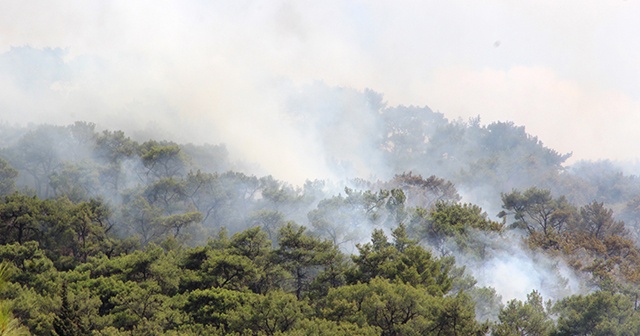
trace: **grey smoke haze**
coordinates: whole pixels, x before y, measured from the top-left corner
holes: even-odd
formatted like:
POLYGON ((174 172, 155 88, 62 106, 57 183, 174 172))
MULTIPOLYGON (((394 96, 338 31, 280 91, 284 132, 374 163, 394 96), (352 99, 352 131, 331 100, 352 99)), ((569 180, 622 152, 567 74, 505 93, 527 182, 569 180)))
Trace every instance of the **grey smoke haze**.
MULTIPOLYGON (((319 80, 331 86, 380 91, 389 105, 428 105, 452 118, 482 115, 483 121, 512 120, 561 153, 574 151, 573 159, 634 159, 640 150, 640 142, 635 127, 640 121, 640 69, 635 61, 640 58, 640 24, 632 14, 640 7, 639 2, 528 1, 516 3, 496 0, 482 3, 467 1, 388 2, 330 1, 326 2, 256 1, 161 1, 65 2, 25 1, 0 3, 0 119, 9 123, 42 122, 68 124, 76 120, 88 120, 110 129, 139 130, 182 141, 226 143, 232 155, 257 161, 268 173, 297 182, 314 177, 333 177, 339 157, 324 157, 325 146, 336 147, 334 140, 318 145, 318 138, 333 136, 309 131, 326 121, 339 120, 340 113, 297 127, 289 122, 286 111, 291 95, 319 80)), ((344 117, 333 131, 343 141, 346 124, 356 126, 350 139, 377 129, 356 113, 344 117)), ((357 162, 343 172, 367 175, 382 165, 357 162)), ((346 154, 365 153, 366 145, 356 141, 339 148, 346 154)))
MULTIPOLYGON (((0 1, 0 121, 12 124, 38 123, 69 124, 79 119, 97 123, 100 128, 121 129, 143 141, 153 137, 185 142, 225 143, 233 160, 257 161, 265 174, 300 185, 305 179, 358 177, 386 179, 391 172, 371 141, 381 134, 375 116, 383 105, 427 105, 451 119, 481 116, 483 123, 510 119, 561 153, 573 152, 572 160, 589 159, 634 160, 640 151, 637 127, 640 123, 640 40, 640 23, 634 15, 640 8, 637 1, 518 1, 333 1, 134 1, 77 1, 53 2, 29 1, 0 1), (353 92, 365 92, 366 87, 383 94, 382 100, 353 92)), ((534 288, 558 280, 552 261, 513 246, 496 248, 494 257, 480 265, 474 274, 482 285, 496 286, 504 300, 522 298, 534 288), (503 275, 499 278, 483 278, 480 272, 503 275)), ((561 274, 570 281, 570 291, 578 291, 570 275, 561 274)), ((481 204, 494 216, 497 205, 481 204)), ((545 298, 565 295, 544 291, 545 298)))
POLYGON ((527 294, 536 289, 547 300, 557 301, 567 296, 577 294, 584 294, 592 290, 586 279, 577 274, 565 263, 559 259, 550 257, 538 251, 533 251, 523 246, 522 235, 516 231, 510 231, 502 234, 488 233, 476 231, 473 235, 474 239, 484 243, 483 258, 478 258, 453 249, 457 261, 466 266, 468 271, 478 282, 478 286, 485 286, 495 288, 505 302, 514 298, 525 301, 527 294))

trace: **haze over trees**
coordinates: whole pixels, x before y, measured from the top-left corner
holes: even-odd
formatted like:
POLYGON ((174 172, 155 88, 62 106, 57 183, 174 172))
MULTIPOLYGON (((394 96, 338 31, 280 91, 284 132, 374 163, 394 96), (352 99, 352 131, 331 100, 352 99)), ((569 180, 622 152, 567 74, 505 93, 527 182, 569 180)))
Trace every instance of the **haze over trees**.
POLYGON ((290 103, 291 122, 302 130, 314 130, 328 163, 343 180, 309 180, 300 185, 254 173, 251 163, 233 161, 225 146, 176 143, 163 138, 137 139, 120 130, 103 130, 84 120, 70 125, 1 126, 0 142, 0 330, 41 335, 244 335, 623 335, 640 333, 637 299, 640 289, 640 182, 636 176, 623 174, 612 162, 579 162, 568 167, 569 154, 558 153, 512 122, 498 122, 483 126, 480 119, 451 121, 426 107, 387 106, 377 92, 315 86, 290 103), (500 278, 517 276, 524 267, 522 282, 508 285, 500 278))

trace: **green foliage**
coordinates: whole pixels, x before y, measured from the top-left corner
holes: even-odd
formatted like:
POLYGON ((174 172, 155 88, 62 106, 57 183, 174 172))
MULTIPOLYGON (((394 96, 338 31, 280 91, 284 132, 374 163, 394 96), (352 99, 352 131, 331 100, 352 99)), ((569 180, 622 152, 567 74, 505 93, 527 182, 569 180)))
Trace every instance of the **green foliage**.
POLYGON ((96 151, 98 158, 102 160, 105 163, 118 163, 125 159, 133 156, 136 151, 138 144, 125 135, 124 131, 112 131, 106 130, 96 137, 96 151))
POLYGON ((429 252, 407 237, 405 228, 402 224, 394 232, 395 243, 391 244, 382 230, 374 230, 371 242, 363 245, 357 245, 360 254, 352 256, 354 267, 347 272, 347 281, 352 284, 358 282, 367 283, 377 277, 401 281, 417 287, 424 287, 426 291, 434 295, 442 295, 451 289, 452 280, 449 276, 450 264, 435 259, 429 252))
POLYGON ((38 246, 38 242, 28 242, 23 244, 16 243, 7 245, 0 245, 0 259, 12 265, 13 270, 11 273, 11 281, 28 287, 35 290, 39 293, 53 292, 57 286, 52 280, 55 268, 53 263, 38 246))
POLYGON ((268 237, 272 241, 276 239, 277 233, 281 227, 286 223, 284 214, 278 211, 272 210, 260 210, 253 213, 249 218, 249 222, 255 226, 260 227, 267 233, 268 237))
POLYGON ((602 289, 617 290, 626 283, 640 284, 640 250, 628 236, 628 231, 623 222, 616 220, 612 211, 599 202, 592 202, 579 209, 568 203, 565 197, 552 198, 549 190, 531 188, 523 193, 515 191, 509 194, 503 194, 503 208, 509 212, 502 211, 501 216, 514 215, 515 221, 511 226, 527 228, 527 241, 532 248, 540 247, 564 259, 577 270, 588 272, 593 284, 602 289))
POLYGON ((403 191, 403 202, 406 194, 407 205, 415 207, 419 207, 429 209, 439 202, 459 202, 461 198, 452 182, 433 175, 425 179, 420 175, 415 175, 411 172, 395 176, 392 180, 387 183, 387 187, 396 188, 403 191))
POLYGON ((149 178, 155 179, 158 178, 169 178, 179 176, 185 173, 188 158, 183 154, 179 145, 174 143, 164 141, 162 142, 151 140, 141 144, 138 148, 138 152, 143 164, 145 168, 144 174, 149 178))
POLYGON ((430 211, 422 208, 417 208, 410 220, 409 224, 412 232, 420 238, 425 240, 440 250, 445 249, 445 245, 448 240, 452 240, 456 244, 456 248, 468 252, 473 252, 481 255, 484 244, 483 242, 474 240, 474 232, 479 231, 500 232, 505 228, 499 223, 489 220, 487 214, 483 212, 479 206, 471 204, 450 203, 446 202, 438 201, 430 211))
POLYGON ((88 331, 79 321, 79 316, 75 315, 74 309, 69 302, 67 284, 63 282, 61 295, 62 299, 62 303, 60 313, 54 318, 53 327, 55 334, 59 336, 73 336, 86 334, 88 331))
POLYGON ((580 209, 580 215, 577 229, 594 238, 602 240, 607 237, 614 236, 623 236, 627 234, 623 222, 614 220, 613 210, 605 208, 603 203, 593 202, 580 209))
POLYGON ((62 138, 64 131, 62 127, 46 126, 41 126, 24 134, 12 148, 8 149, 7 154, 7 159, 12 166, 18 169, 29 177, 38 196, 45 198, 50 196, 49 177, 61 163, 61 159, 56 153, 55 147, 62 138))
POLYGON ((201 222, 202 218, 202 214, 199 212, 189 212, 187 213, 175 214, 167 216, 163 218, 161 223, 165 230, 171 234, 174 238, 178 238, 181 234, 189 226, 201 222))
POLYGON ((503 305, 502 302, 502 297, 497 293, 496 289, 489 287, 475 287, 475 280, 473 286, 464 292, 468 294, 475 304, 475 313, 477 321, 484 321, 493 322, 499 319, 498 315, 503 305))
POLYGON ((567 224, 572 220, 571 216, 574 214, 575 210, 564 197, 554 199, 549 190, 541 190, 534 187, 528 189, 523 193, 516 190, 508 194, 502 194, 503 206, 504 211, 499 215, 503 217, 509 214, 513 214, 515 221, 511 226, 526 229, 531 236, 537 233, 542 233, 543 237, 546 238, 564 230, 567 224))
POLYGON ((248 303, 255 297, 255 294, 241 292, 220 288, 213 288, 202 290, 198 289, 190 292, 186 297, 186 302, 183 309, 192 318, 195 323, 206 325, 210 325, 225 332, 230 331, 230 315, 235 310, 248 303))
POLYGON ((345 321, 357 324, 362 326, 369 325, 380 328, 383 335, 440 335, 445 334, 458 335, 468 335, 481 334, 487 328, 480 325, 474 320, 473 305, 467 297, 463 295, 452 297, 432 296, 423 290, 401 282, 394 282, 381 278, 374 278, 367 284, 360 283, 353 285, 344 286, 330 290, 322 311, 322 317, 339 322, 345 321))
POLYGON ((17 194, 5 196, 0 207, 0 216, 2 228, 2 243, 5 244, 16 242, 21 243, 33 239, 37 239, 40 234, 40 227, 38 222, 38 218, 41 213, 40 209, 42 202, 34 197, 29 197, 25 195, 17 194))
POLYGON ((367 325, 361 326, 357 324, 344 321, 338 322, 317 318, 313 318, 311 319, 307 319, 299 320, 293 329, 283 334, 284 335, 297 336, 321 336, 325 335, 346 336, 378 336, 381 332, 380 328, 367 325))
POLYGON ((293 295, 279 291, 271 291, 265 295, 255 296, 253 302, 243 306, 235 312, 235 316, 231 316, 230 329, 240 333, 245 333, 269 335, 274 335, 280 332, 286 332, 294 328, 295 324, 311 311, 307 303, 299 300, 293 295))
POLYGON ((53 191, 53 195, 57 197, 66 197, 74 202, 86 201, 92 197, 96 197, 100 196, 100 189, 99 172, 98 167, 87 162, 81 163, 64 163, 60 169, 52 173, 49 177, 51 187, 53 191))
POLYGON ((274 251, 274 255, 278 263, 291 274, 292 278, 288 285, 292 289, 299 300, 309 289, 314 276, 323 271, 330 271, 336 264, 341 262, 342 256, 336 246, 327 241, 323 241, 306 234, 304 227, 298 226, 293 223, 289 223, 280 230, 278 244, 278 248, 274 251))
POLYGON ((166 178, 161 178, 147 185, 141 195, 152 205, 162 210, 165 215, 173 214, 180 210, 182 203, 185 199, 186 193, 185 188, 182 181, 172 177, 164 177, 166 178))
POLYGON ((554 308, 554 312, 559 315, 557 323, 557 329, 552 335, 636 335, 640 333, 640 319, 634 303, 630 298, 626 296, 605 291, 600 291, 584 296, 573 296, 558 302, 554 308))
MULTIPOLYGON (((28 329, 21 325, 20 321, 13 316, 10 306, 10 302, 4 300, 0 300, 0 335, 7 336, 14 336, 29 335, 28 329)), ((8 263, 2 262, 0 265, 0 292, 4 290, 4 288, 8 281, 10 275, 11 269, 8 263)))
POLYGON ((111 227, 108 221, 109 211, 102 202, 95 200, 74 204, 66 199, 44 200, 20 194, 5 196, 0 205, 0 242, 6 244, 36 241, 56 263, 65 267, 71 267, 79 261, 85 261, 89 255, 96 255, 110 248, 112 243, 105 235, 111 227))
MULTIPOLYGON (((122 334, 144 335, 161 334, 171 335, 194 334, 318 335, 332 332, 338 335, 485 335, 490 325, 476 321, 491 319, 490 311, 498 306, 495 290, 479 288, 450 257, 437 259, 410 237, 407 228, 402 224, 392 231, 391 240, 380 229, 373 232, 371 242, 358 246, 359 251, 350 265, 334 244, 308 235, 303 227, 289 223, 280 230, 278 243, 274 245, 263 230, 257 227, 227 237, 222 233, 203 247, 166 249, 151 243, 143 249, 112 257, 90 254, 73 269, 58 268, 34 242, 0 245, 0 255, 14 274, 7 278, 2 303, 19 330, 20 320, 32 333, 45 335, 122 334)), ((601 292, 584 297, 572 297, 559 302, 552 311, 559 317, 556 329, 538 293, 532 292, 525 303, 513 299, 502 309, 492 330, 494 335, 519 335, 580 334, 586 330, 595 330, 602 334, 634 334, 640 324, 630 295, 601 292)), ((99 214, 99 204, 82 203, 85 216, 99 214)), ((99 223, 98 216, 88 221, 99 223)))
POLYGON ((12 168, 10 164, 4 159, 0 156, 0 196, 8 195, 15 191, 15 180, 18 175, 18 170, 12 168))
POLYGON ((527 295, 527 300, 524 302, 514 299, 509 301, 505 307, 500 310, 499 317, 500 322, 493 327, 492 335, 499 336, 516 336, 521 335, 542 336, 549 335, 554 328, 554 324, 545 307, 541 296, 536 290, 527 295))

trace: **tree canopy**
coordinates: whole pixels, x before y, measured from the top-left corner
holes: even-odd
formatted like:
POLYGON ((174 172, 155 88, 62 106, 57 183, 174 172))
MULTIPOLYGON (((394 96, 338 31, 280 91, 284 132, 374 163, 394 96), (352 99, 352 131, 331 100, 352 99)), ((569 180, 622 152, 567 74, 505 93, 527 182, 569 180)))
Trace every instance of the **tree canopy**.
MULTIPOLYGON (((361 142, 362 153, 352 162, 337 140, 346 141, 345 133, 334 139, 323 139, 343 167, 368 161, 366 156, 391 162, 390 172, 374 181, 357 178, 339 182, 314 179, 299 186, 268 176, 257 176, 231 160, 225 145, 182 144, 161 139, 137 140, 120 131, 96 131, 96 124, 81 122, 66 126, 41 125, 12 131, 18 138, 3 142, 0 152, 0 329, 2 334, 71 335, 329 335, 631 335, 640 333, 637 298, 640 293, 640 197, 639 179, 623 174, 610 162, 581 162, 568 169, 563 165, 568 156, 554 151, 513 123, 498 122, 482 126, 479 119, 450 121, 425 107, 387 107, 374 92, 368 92, 351 116, 368 123, 360 135, 378 134, 361 142), (501 289, 479 285, 477 265, 489 267, 515 250, 548 262, 547 268, 560 280, 554 284, 543 281, 524 298, 501 301, 501 289), (566 296, 555 297, 550 287, 569 287, 566 277, 576 278, 581 287, 565 290, 566 296)), ((294 122, 321 123, 298 115, 294 122)), ((332 114, 341 131, 348 126, 332 114)), ((343 94, 352 98, 359 93, 346 90, 343 94)))

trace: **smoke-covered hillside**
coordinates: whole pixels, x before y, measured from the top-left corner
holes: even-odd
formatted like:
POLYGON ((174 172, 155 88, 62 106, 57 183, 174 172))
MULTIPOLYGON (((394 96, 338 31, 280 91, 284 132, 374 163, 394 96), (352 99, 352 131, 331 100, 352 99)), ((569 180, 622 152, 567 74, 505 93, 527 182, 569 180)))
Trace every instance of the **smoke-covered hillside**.
MULTIPOLYGON (((298 184, 300 172, 290 180, 273 178, 257 162, 233 160, 225 144, 178 143, 158 137, 151 138, 104 128, 85 120, 69 125, 2 126, 0 161, 1 188, 0 227, 3 258, 15 264, 11 283, 40 291, 28 300, 66 299, 83 295, 102 303, 86 309, 106 320, 97 326, 73 319, 76 326, 98 331, 111 325, 128 331, 143 320, 162 330, 178 330, 154 312, 143 313, 138 322, 120 320, 128 294, 83 293, 70 271, 92 279, 123 274, 144 292, 148 285, 181 280, 178 291, 188 303, 171 306, 191 328, 227 333, 236 322, 213 323, 192 306, 199 300, 184 281, 202 281, 198 288, 222 288, 264 295, 272 292, 255 282, 267 281, 273 271, 286 278, 298 276, 298 283, 277 289, 296 296, 277 300, 310 300, 308 309, 323 309, 319 299, 365 282, 374 286, 426 286, 428 294, 448 305, 460 305, 471 317, 466 327, 501 334, 519 322, 518 314, 536 314, 542 334, 576 328, 582 323, 572 313, 591 300, 615 306, 626 319, 618 324, 628 329, 640 321, 630 303, 638 292, 640 265, 638 210, 640 182, 610 161, 565 163, 571 155, 558 153, 511 121, 483 124, 480 117, 469 120, 451 120, 427 107, 388 106, 379 92, 329 87, 320 83, 301 88, 289 98, 282 122, 301 137, 301 160, 310 160, 325 178, 310 178, 298 184), (23 277, 36 276, 19 262, 21 253, 40 254, 58 275, 68 286, 61 292, 49 293, 23 277), (126 258, 151 258, 151 263, 174 263, 186 269, 161 271, 182 274, 173 280, 146 280, 109 263, 127 263, 126 258), (261 268, 254 275, 230 248, 246 235, 263 235, 260 250, 271 263, 251 266, 261 268), (309 239, 307 253, 333 250, 331 259, 309 255, 304 265, 290 268, 294 259, 293 239, 309 239), (214 282, 181 278, 198 267, 204 272, 197 278, 227 276, 214 282), (415 258, 427 258, 436 264, 429 266, 415 258), (224 284, 232 279, 242 282, 232 287, 224 284), (325 276, 334 279, 319 288, 325 276), (188 266, 197 257, 201 266, 188 266), (551 300, 546 309, 541 300, 551 300)), ((68 306, 53 304, 13 308, 19 318, 36 334, 64 322, 46 316, 68 306)), ((377 328, 390 335, 415 322, 386 326, 372 320, 335 319, 335 315, 301 313, 306 319, 354 323, 360 328, 377 328)), ((280 165, 309 166, 287 161, 275 147, 270 154, 280 165)), ((3 297, 14 300, 28 294, 11 285, 3 297)), ((163 289, 154 293, 168 300, 174 300, 175 289, 163 289)))
POLYGON ((0 1, 0 335, 640 335, 640 180, 640 113, 640 57, 638 1, 516 1, 252 1, 22 1, 0 1))

